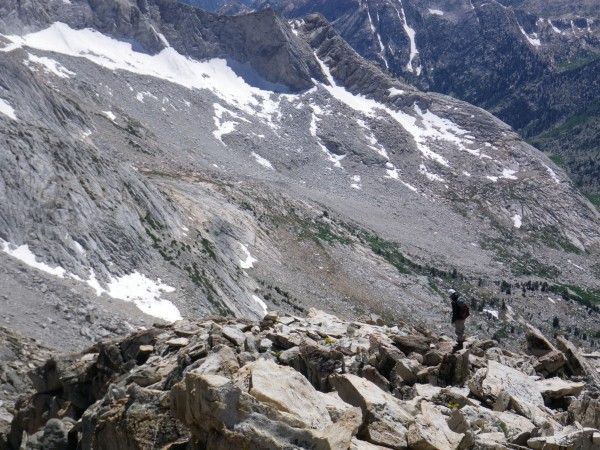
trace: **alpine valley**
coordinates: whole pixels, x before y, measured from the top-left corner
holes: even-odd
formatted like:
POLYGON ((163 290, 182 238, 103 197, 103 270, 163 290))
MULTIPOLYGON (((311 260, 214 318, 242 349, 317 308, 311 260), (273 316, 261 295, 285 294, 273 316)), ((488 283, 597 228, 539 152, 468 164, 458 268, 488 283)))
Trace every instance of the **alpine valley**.
MULTIPOLYGON (((561 8, 562 2, 439 2, 384 0, 211 5, 227 15, 170 0, 2 0, 0 10, 0 315, 2 360, 26 360, 25 368, 34 368, 50 354, 80 351, 97 341, 112 342, 143 327, 162 346, 161 330, 175 330, 191 324, 195 331, 225 323, 246 333, 266 315, 273 323, 257 325, 263 332, 282 316, 299 323, 307 316, 335 314, 348 328, 355 319, 399 330, 436 343, 452 337, 447 289, 451 287, 468 296, 471 308, 466 334, 517 351, 527 332, 559 337, 572 355, 576 345, 593 352, 600 343, 600 214, 556 161, 523 140, 524 135, 557 156, 560 140, 572 133, 573 161, 598 156, 597 121, 591 120, 598 97, 597 55, 600 20, 596 1, 579 2, 577 9, 561 8), (511 48, 505 60, 488 49, 500 49, 502 42, 511 48), (582 114, 587 116, 571 128, 564 124, 582 114), (545 105, 563 95, 560 105, 545 105)), ((1 404, 19 392, 16 372, 0 362, 0 426, 15 415, 1 404)), ((83 414, 71 394, 55 398, 48 411, 83 414)), ((109 369, 84 357, 60 377, 109 369)), ((597 171, 593 178, 573 176, 579 185, 597 189, 597 171)), ((130 370, 137 357, 123 358, 114 373, 130 370)), ((165 343, 163 357, 176 347, 195 352, 187 343, 165 343)), ((184 329, 171 338, 189 338, 184 329)), ((233 351, 242 352, 244 337, 233 351)), ((315 329, 328 325, 312 320, 315 329)))

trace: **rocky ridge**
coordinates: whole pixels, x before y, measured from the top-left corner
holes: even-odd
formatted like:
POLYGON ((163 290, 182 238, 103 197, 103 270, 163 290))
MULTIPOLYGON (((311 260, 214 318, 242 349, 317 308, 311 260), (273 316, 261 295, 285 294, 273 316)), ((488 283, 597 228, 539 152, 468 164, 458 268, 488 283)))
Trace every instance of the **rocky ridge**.
POLYGON ((525 1, 478 1, 464 0, 455 2, 411 0, 390 0, 333 2, 317 0, 292 1, 284 0, 258 0, 252 5, 257 9, 271 7, 293 20, 312 13, 322 14, 351 46, 360 54, 395 76, 402 77, 421 88, 454 96, 486 109, 510 125, 541 149, 555 156, 584 191, 592 193, 597 191, 598 135, 597 121, 600 92, 595 81, 600 53, 600 30, 597 4, 593 2, 572 2, 556 0, 549 2, 525 1))
POLYGON ((362 322, 347 322, 313 309, 306 318, 269 312, 261 322, 210 317, 140 330, 124 338, 102 340, 80 354, 53 357, 28 374, 36 393, 20 399, 12 412, 14 419, 1 430, 0 449, 92 449, 269 449, 292 448, 333 449, 491 449, 514 448, 551 449, 560 448, 593 449, 600 445, 600 375, 593 363, 599 355, 584 356, 571 343, 561 338, 555 347, 536 329, 530 326, 521 352, 502 350, 495 341, 469 338, 462 349, 447 337, 401 324, 387 327, 377 316, 362 322))

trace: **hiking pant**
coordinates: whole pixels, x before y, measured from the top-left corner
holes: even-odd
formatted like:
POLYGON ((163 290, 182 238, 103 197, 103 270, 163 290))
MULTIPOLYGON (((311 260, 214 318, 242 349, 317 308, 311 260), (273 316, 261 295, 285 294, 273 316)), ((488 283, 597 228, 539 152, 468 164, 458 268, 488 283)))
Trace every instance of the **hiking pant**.
POLYGON ((457 320, 453 323, 458 342, 463 342, 465 339, 464 333, 465 331, 465 320, 457 320))

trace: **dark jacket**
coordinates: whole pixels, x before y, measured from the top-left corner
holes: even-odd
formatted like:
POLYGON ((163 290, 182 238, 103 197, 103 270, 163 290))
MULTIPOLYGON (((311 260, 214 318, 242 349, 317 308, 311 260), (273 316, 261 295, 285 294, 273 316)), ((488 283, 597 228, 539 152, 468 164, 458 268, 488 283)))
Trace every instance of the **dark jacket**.
POLYGON ((451 323, 453 323, 458 320, 462 320, 460 317, 460 309, 461 309, 458 303, 459 295, 458 293, 454 293, 451 297, 452 315, 451 323))

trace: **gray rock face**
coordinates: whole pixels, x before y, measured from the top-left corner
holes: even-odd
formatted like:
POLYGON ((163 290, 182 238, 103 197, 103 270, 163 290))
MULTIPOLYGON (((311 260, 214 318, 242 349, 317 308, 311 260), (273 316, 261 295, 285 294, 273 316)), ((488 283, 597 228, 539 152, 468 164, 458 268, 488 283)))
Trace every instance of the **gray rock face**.
MULTIPOLYGON (((482 278, 481 294, 506 276, 538 276, 551 282, 595 288, 596 245, 600 237, 596 214, 554 164, 521 141, 506 125, 477 108, 437 94, 427 94, 394 79, 357 55, 324 18, 314 15, 289 25, 272 11, 225 18, 166 1, 142 2, 76 1, 18 6, 11 2, 1 5, 13 21, 0 24, 2 85, 0 124, 3 140, 0 177, 2 268, 0 277, 12 292, 1 320, 46 338, 64 335, 51 331, 68 327, 61 344, 72 339, 74 347, 139 326, 148 318, 131 306, 135 304, 151 315, 174 303, 182 317, 209 314, 261 317, 270 306, 303 313, 316 304, 348 317, 373 312, 392 321, 414 316, 447 330, 446 307, 429 282, 440 274, 449 283, 452 267, 469 277, 482 278), (28 268, 22 257, 27 250, 32 252, 39 266, 28 268), (39 267, 64 276, 38 273, 39 267), (36 314, 20 312, 21 303, 36 314)), ((542 304, 544 314, 531 319, 537 325, 547 323, 548 299, 538 292, 534 301, 513 295, 516 320, 542 304)), ((559 313, 590 330, 597 326, 597 316, 567 304, 559 313)), ((395 365, 394 355, 381 353, 371 365, 388 376, 395 365)), ((241 336, 227 335, 207 329, 215 343, 230 346, 241 336)), ((298 345, 297 336, 286 335, 273 344, 277 351, 298 345)), ((339 367, 318 368, 314 371, 330 373, 339 367)), ((261 343, 248 341, 248 354, 261 343)), ((416 376, 427 379, 429 373, 423 368, 416 376)), ((422 356, 429 349, 414 349, 422 356)))

